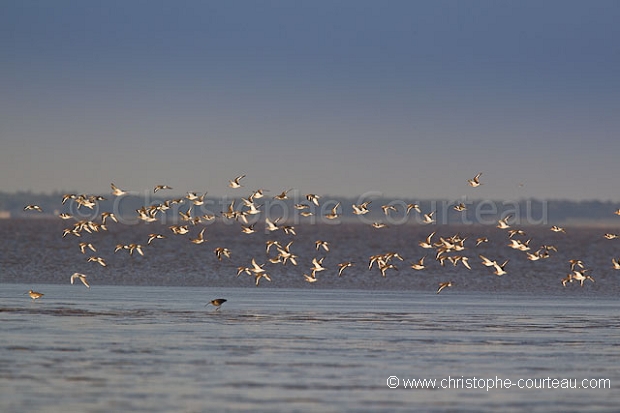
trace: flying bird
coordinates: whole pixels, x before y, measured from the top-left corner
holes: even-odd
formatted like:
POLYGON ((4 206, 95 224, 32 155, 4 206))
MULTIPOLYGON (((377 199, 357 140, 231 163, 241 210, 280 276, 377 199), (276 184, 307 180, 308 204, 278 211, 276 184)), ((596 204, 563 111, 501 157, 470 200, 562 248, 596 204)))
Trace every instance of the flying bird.
POLYGON ((70 280, 71 284, 74 284, 74 279, 77 278, 88 288, 90 289, 90 285, 88 283, 86 279, 88 277, 84 274, 80 274, 82 273, 75 272, 71 277, 70 280))

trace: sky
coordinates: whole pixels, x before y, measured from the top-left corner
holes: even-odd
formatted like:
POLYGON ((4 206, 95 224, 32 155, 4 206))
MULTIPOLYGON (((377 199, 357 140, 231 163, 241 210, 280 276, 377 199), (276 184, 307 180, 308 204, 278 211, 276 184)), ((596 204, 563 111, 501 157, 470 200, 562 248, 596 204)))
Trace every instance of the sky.
POLYGON ((259 1, 174 1, 4 0, 0 7, 0 191, 108 193, 111 181, 123 189, 142 191, 160 184, 171 185, 176 193, 208 191, 213 197, 240 193, 228 187, 228 180, 245 173, 242 183, 247 192, 264 187, 274 194, 293 187, 303 193, 353 197, 372 192, 388 197, 414 199, 594 199, 620 201, 620 24, 620 1, 259 1), (466 182, 480 171, 483 185, 472 189, 466 182))

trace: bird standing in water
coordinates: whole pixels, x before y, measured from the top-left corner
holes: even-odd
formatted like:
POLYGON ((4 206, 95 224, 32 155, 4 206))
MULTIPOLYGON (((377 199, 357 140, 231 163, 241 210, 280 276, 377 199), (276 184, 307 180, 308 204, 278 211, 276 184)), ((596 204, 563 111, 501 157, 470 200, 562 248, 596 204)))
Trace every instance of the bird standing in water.
POLYGON ((217 311, 219 310, 221 305, 227 301, 226 299, 220 298, 219 299, 215 299, 211 301, 204 306, 206 306, 210 304, 217 308, 214 310, 217 311))

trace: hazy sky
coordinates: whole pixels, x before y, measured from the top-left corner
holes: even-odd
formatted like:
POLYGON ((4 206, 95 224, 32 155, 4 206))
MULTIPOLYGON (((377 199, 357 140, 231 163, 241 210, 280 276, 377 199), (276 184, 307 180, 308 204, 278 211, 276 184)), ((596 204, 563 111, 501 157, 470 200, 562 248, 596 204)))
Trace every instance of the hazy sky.
POLYGON ((4 0, 0 6, 0 191, 74 191, 105 194, 112 182, 125 189, 140 191, 158 184, 172 185, 177 193, 208 190, 211 195, 242 194, 227 187, 228 180, 243 173, 247 191, 266 187, 274 194, 289 188, 320 194, 355 196, 373 190, 388 196, 424 199, 461 197, 502 199, 527 198, 620 200, 620 1, 126 1, 52 1, 4 0), (471 189, 465 181, 481 171, 484 185, 471 189))

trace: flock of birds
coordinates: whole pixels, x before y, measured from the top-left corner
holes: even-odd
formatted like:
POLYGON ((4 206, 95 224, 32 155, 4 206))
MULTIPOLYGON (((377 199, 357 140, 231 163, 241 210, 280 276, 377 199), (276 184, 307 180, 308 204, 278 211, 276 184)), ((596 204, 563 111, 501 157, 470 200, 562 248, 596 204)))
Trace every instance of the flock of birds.
MULTIPOLYGON (((187 209, 178 212, 182 225, 169 225, 171 234, 180 236, 192 233, 192 227, 217 219, 215 214, 197 215, 194 207, 204 205, 206 193, 188 192, 185 197, 165 200, 161 203, 142 207, 136 210, 138 218, 146 223, 158 221, 158 214, 164 214, 175 205, 187 205, 187 209)), ((466 239, 458 234, 448 237, 439 237, 435 241, 436 230, 418 243, 421 248, 431 250, 435 260, 443 266, 448 262, 454 266, 462 265, 471 271, 470 257, 463 254, 466 239)), ((265 196, 266 189, 257 189, 245 198, 241 198, 241 207, 235 206, 236 199, 221 214, 222 219, 238 221, 244 234, 256 233, 255 226, 259 218, 250 221, 253 216, 260 217, 262 205, 256 202, 265 196)), ((522 229, 513 228, 510 222, 512 215, 498 219, 496 227, 506 232, 509 247, 524 253, 528 260, 535 261, 548 258, 558 249, 552 245, 542 245, 536 249, 530 247, 531 238, 525 241, 517 237, 526 235, 522 229)), ((73 225, 63 230, 62 237, 73 236, 81 239, 83 232, 91 233, 107 231, 108 221, 120 222, 113 212, 101 212, 98 222, 91 220, 80 220, 70 214, 64 213, 59 214, 61 219, 75 221, 73 225)), ((284 245, 276 240, 267 240, 266 245, 267 261, 271 264, 298 265, 297 256, 292 250, 293 240, 284 245)), ((398 271, 395 260, 404 261, 403 257, 395 251, 369 256, 368 269, 378 268, 384 278, 390 270, 398 271)), ((595 281, 581 259, 570 259, 570 273, 560 280, 563 286, 577 281, 582 287, 585 281, 595 281)), ((237 267, 237 276, 244 274, 252 276, 257 287, 262 280, 269 281, 273 280, 265 267, 267 262, 259 264, 256 258, 252 258, 250 264, 237 267)), ((63 205, 70 200, 76 203, 78 208, 94 209, 106 197, 73 193, 64 195, 61 201, 63 205)), ((264 216, 263 221, 266 233, 281 231, 290 236, 296 236, 295 226, 264 216)), ((314 194, 305 194, 305 202, 295 204, 294 207, 302 217, 312 216, 311 205, 319 206, 321 196, 314 194)), ((303 273, 304 280, 312 284, 318 281, 317 274, 327 270, 323 263, 324 258, 313 257, 308 273, 303 273)), ((491 268, 496 276, 506 275, 509 259, 501 263, 477 253, 483 266, 491 268)), ((407 205, 404 212, 408 215, 414 211, 419 215, 423 224, 433 224, 435 211, 423 212, 418 204, 412 203, 407 205)), ((145 244, 116 244, 114 252, 125 250, 131 255, 135 253, 144 256, 145 244)), ((364 215, 370 212, 371 200, 358 205, 351 204, 352 214, 364 215)), ((333 220, 340 217, 342 209, 341 203, 336 203, 322 218, 333 220)), ((87 274, 75 272, 70 276, 70 284, 79 280, 86 288, 90 288, 87 274)), ((218 247, 213 250, 218 260, 230 259, 232 252, 226 247, 218 247)), ((207 241, 204 227, 194 236, 188 236, 190 243, 201 244, 207 241)), ((426 269, 427 254, 409 265, 412 270, 419 271, 426 269)), ((96 246, 88 242, 78 242, 82 254, 98 252, 96 246)), ((330 252, 330 242, 316 239, 315 251, 330 252)), ((241 182, 246 175, 239 175, 227 183, 230 188, 236 189, 244 187, 241 182)), ((342 276, 346 269, 355 266, 354 262, 346 261, 338 264, 338 277, 342 276)), ((106 267, 105 258, 91 254, 86 261, 106 267)), ((116 198, 130 193, 111 183, 111 194, 116 198)), ((473 189, 482 185, 480 172, 474 177, 466 181, 473 189)), ((451 280, 438 282, 437 294, 456 284, 451 280)), ((169 236, 159 233, 149 233, 146 245, 169 236)), ((398 211, 396 206, 390 204, 380 206, 385 216, 398 211)), ((217 311, 226 300, 221 298, 210 301, 207 305, 213 305, 217 311)), ((290 189, 273 196, 275 200, 287 200, 290 189)), ((27 211, 44 212, 39 205, 27 205, 23 209, 27 211)), ((35 301, 45 294, 31 290, 26 293, 35 301)), ((153 192, 174 189, 167 185, 156 185, 153 192)), ((467 206, 461 203, 453 206, 454 210, 461 212, 466 211, 467 206)), ((550 230, 557 233, 566 233, 565 228, 553 225, 550 230)), ((475 239, 475 246, 488 242, 486 236, 475 239)), ((620 270, 620 260, 612 258, 613 269, 620 270)), ((377 229, 385 227, 385 223, 373 221, 372 226, 377 229)), ((620 238, 619 234, 605 233, 604 237, 608 239, 620 238)), ((613 212, 620 216, 620 209, 613 212)))

